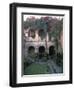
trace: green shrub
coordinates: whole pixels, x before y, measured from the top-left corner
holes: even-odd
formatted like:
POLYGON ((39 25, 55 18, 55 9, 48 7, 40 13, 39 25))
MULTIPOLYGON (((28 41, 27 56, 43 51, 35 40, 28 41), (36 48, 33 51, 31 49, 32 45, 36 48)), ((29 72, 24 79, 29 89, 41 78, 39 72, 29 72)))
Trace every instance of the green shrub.
POLYGON ((63 66, 63 54, 58 53, 57 56, 57 60, 56 61, 57 65, 62 66, 63 66))

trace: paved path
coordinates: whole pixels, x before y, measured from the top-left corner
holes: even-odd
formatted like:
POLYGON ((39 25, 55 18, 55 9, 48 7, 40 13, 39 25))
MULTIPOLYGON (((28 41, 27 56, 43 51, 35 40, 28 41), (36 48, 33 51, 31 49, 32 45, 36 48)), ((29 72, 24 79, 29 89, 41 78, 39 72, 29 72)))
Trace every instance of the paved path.
POLYGON ((58 66, 57 65, 54 61, 50 60, 49 60, 47 64, 48 64, 49 68, 51 69, 51 73, 61 73, 62 72, 62 68, 58 66))

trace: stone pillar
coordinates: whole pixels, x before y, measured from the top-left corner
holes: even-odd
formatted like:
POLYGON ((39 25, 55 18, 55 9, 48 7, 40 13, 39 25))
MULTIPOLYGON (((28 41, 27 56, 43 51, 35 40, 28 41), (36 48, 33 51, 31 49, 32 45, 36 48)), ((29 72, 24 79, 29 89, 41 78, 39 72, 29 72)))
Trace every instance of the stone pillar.
POLYGON ((36 41, 38 41, 38 30, 36 30, 35 35, 36 35, 35 40, 36 41))
POLYGON ((47 32, 47 38, 46 36, 47 41, 49 41, 49 37, 47 32))

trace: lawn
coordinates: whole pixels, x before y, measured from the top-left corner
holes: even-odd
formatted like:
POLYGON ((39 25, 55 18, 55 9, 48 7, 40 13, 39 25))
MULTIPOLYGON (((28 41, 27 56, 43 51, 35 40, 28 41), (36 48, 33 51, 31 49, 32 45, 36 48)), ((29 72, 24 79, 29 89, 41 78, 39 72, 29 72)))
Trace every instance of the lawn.
POLYGON ((24 74, 27 75, 40 74, 48 74, 48 68, 46 64, 36 64, 34 63, 32 64, 25 69, 24 74))

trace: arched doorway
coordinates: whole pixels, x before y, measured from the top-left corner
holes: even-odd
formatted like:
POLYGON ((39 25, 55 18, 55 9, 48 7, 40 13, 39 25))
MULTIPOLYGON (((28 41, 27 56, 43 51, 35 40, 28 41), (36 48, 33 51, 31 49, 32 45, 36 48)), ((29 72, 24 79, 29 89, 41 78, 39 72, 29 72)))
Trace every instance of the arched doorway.
POLYGON ((50 46, 49 49, 49 55, 51 55, 51 56, 55 54, 55 47, 54 46, 50 46))
POLYGON ((32 46, 31 45, 28 49, 28 54, 34 54, 35 52, 35 48, 32 46))
POLYGON ((45 51, 45 47, 44 46, 40 46, 39 49, 39 59, 42 59, 44 57, 45 51))
POLYGON ((39 49, 39 53, 45 53, 45 47, 44 46, 40 46, 39 49))

